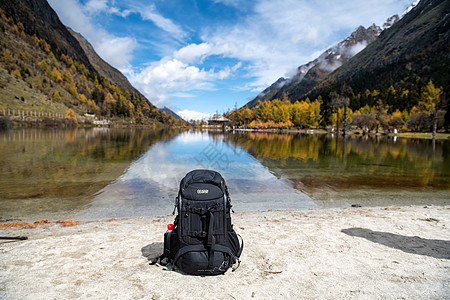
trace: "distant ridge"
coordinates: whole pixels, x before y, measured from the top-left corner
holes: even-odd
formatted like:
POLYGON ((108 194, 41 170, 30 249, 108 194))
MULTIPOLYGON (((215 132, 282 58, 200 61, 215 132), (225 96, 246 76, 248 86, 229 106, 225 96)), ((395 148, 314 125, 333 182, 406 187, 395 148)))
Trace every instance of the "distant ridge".
POLYGON ((275 99, 283 99, 285 95, 292 102, 309 98, 312 102, 320 97, 322 117, 321 124, 329 124, 335 109, 332 104, 332 92, 342 93, 345 87, 349 100, 349 108, 356 111, 365 106, 372 107, 379 105, 392 112, 396 110, 402 111, 409 111, 420 102, 424 88, 432 81, 433 85, 443 90, 440 98, 439 109, 444 115, 443 126, 447 129, 450 125, 449 102, 450 84, 450 0, 423 0, 407 9, 401 18, 396 17, 388 19, 377 35, 376 32, 380 29, 374 26, 370 28, 376 36, 374 40, 354 55, 342 61, 337 61, 338 57, 342 59, 342 52, 338 51, 340 45, 345 45, 347 40, 353 40, 363 29, 359 28, 347 39, 326 51, 317 59, 299 67, 295 76, 289 80, 282 77, 245 106, 252 108, 256 106, 259 101, 271 101, 275 99), (336 69, 323 68, 322 61, 336 69))
MULTIPOLYGON (((344 64, 357 53, 377 38, 383 29, 376 25, 372 25, 366 29, 362 26, 359 27, 343 41, 328 49, 317 58, 309 63, 299 66, 296 73, 292 78, 288 79, 281 77, 273 84, 262 92, 254 99, 246 105, 251 108, 256 106, 257 102, 278 99, 282 99, 285 93, 292 99, 297 99, 308 92, 329 75, 333 71, 344 64)), ((387 21, 386 26, 390 25, 398 20, 398 16, 393 16, 387 21)))
POLYGON ((449 54, 450 44, 450 1, 442 0, 422 0, 401 19, 391 27, 383 31, 377 39, 339 68, 332 73, 323 81, 308 93, 303 96, 314 98, 320 95, 327 101, 328 95, 332 88, 338 89, 345 83, 352 87, 355 94, 364 92, 365 90, 386 89, 392 86, 413 91, 419 91, 431 79, 435 85, 444 87, 444 96, 450 92, 450 58, 449 54))
POLYGON ((67 27, 68 30, 77 40, 86 54, 90 63, 92 64, 96 71, 106 78, 110 80, 115 84, 123 87, 131 91, 144 97, 138 90, 134 88, 125 76, 118 70, 106 62, 98 55, 93 47, 81 34, 74 31, 69 27, 67 27))
POLYGON ((183 120, 183 118, 178 115, 170 109, 166 107, 165 107, 161 109, 160 110, 164 112, 168 115, 172 116, 174 119, 179 120, 183 120))

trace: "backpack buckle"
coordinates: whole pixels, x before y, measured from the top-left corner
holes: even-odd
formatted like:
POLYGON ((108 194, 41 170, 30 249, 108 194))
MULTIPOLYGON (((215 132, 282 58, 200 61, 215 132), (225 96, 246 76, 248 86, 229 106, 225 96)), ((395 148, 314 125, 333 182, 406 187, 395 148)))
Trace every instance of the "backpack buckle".
POLYGON ((189 232, 189 236, 195 237, 199 237, 203 238, 207 236, 207 232, 203 231, 192 231, 194 232, 189 232))
POLYGON ((202 215, 206 215, 204 214, 208 213, 209 210, 204 208, 191 208, 190 211, 196 214, 202 215))

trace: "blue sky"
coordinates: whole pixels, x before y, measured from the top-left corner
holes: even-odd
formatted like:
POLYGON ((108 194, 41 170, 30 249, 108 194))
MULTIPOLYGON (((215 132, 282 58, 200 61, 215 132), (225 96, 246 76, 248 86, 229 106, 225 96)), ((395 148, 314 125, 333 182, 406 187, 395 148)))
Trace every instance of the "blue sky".
POLYGON ((297 67, 316 58, 326 49, 344 39, 360 25, 367 27, 373 24, 382 25, 387 18, 395 14, 402 14, 410 5, 413 0, 282 0, 149 0, 48 0, 50 4, 57 13, 64 24, 81 33, 93 46, 103 59, 124 73, 132 84, 154 104, 159 107, 167 106, 187 119, 201 119, 217 112, 222 113, 236 106, 241 107, 280 77, 289 77, 297 67))

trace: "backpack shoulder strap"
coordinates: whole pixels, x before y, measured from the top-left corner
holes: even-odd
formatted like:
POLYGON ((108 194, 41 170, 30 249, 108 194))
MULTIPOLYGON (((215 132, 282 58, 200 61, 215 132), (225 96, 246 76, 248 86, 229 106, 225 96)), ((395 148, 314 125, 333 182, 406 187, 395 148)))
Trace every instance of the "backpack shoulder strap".
POLYGON ((244 246, 244 242, 242 237, 238 234, 237 235, 240 239, 241 241, 241 243, 238 253, 235 255, 239 258, 241 256, 244 246))

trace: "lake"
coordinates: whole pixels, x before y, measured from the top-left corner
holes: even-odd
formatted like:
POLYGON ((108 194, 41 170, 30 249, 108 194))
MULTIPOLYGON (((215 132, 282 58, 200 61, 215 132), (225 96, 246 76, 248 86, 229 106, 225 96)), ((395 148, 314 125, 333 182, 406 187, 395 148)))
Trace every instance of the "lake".
POLYGON ((206 168, 219 171, 227 182, 235 211, 246 211, 346 207, 356 204, 365 206, 406 205, 450 205, 450 141, 444 140, 404 139, 384 136, 370 137, 365 136, 339 137, 328 135, 282 134, 246 132, 211 132, 170 130, 92 128, 67 130, 45 129, 20 129, 0 132, 0 221, 35 221, 41 219, 58 220, 65 219, 84 220, 171 215, 180 181, 189 170, 206 168))

